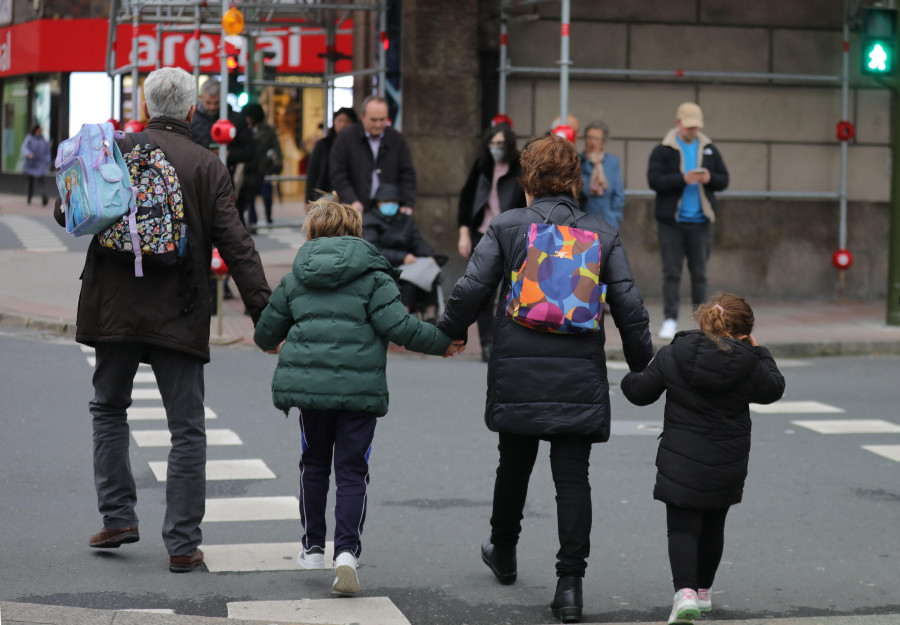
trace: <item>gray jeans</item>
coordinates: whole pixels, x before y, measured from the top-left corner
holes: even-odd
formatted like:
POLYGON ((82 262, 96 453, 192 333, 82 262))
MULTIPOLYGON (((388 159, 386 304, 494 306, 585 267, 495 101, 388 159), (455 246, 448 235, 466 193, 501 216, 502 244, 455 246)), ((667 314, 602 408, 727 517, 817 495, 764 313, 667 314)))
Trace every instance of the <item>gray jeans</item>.
POLYGON ((671 224, 658 222, 658 235, 662 261, 664 318, 677 320, 679 308, 679 294, 681 277, 685 256, 691 278, 691 297, 693 306, 697 307, 706 301, 708 284, 707 273, 707 263, 710 254, 711 240, 709 223, 680 223, 671 224))
POLYGON ((99 511, 103 516, 104 528, 115 529, 139 525, 135 507, 137 496, 129 459, 130 434, 126 414, 130 406, 134 378, 140 362, 148 362, 152 367, 166 411, 172 446, 168 458, 166 493, 167 506, 162 531, 163 540, 170 555, 190 555, 202 542, 200 523, 205 513, 206 475, 206 437, 205 430, 203 361, 193 356, 162 347, 130 342, 103 342, 96 345, 96 366, 93 378, 95 395, 89 406, 93 419, 94 475, 99 511))

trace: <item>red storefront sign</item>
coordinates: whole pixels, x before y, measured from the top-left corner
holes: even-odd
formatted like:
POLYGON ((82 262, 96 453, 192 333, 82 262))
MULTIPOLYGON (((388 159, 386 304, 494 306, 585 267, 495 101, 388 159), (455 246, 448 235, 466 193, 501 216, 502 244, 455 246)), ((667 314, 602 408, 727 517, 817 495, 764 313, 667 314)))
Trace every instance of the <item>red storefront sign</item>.
POLYGON ((0 77, 39 73, 85 71, 104 71, 108 19, 59 19, 55 20, 37 20, 0 29, 0 77))
MULTIPOLYGON (((0 77, 55 72, 105 71, 106 44, 108 35, 108 19, 59 19, 55 20, 37 20, 0 29, 0 77)), ((144 24, 139 27, 137 51, 140 71, 145 73, 155 69, 157 55, 161 55, 162 65, 180 67, 191 72, 198 61, 201 72, 218 74, 219 70, 219 36, 204 33, 197 39, 193 32, 163 32, 161 46, 157 49, 155 25, 144 24)), ((263 33, 256 39, 256 51, 275 53, 270 63, 281 73, 300 74, 323 74, 326 61, 319 56, 326 50, 325 33, 320 29, 297 25, 291 28, 279 27, 263 33)), ((129 64, 132 50, 132 25, 122 25, 117 29, 116 46, 116 64, 120 67, 129 64)), ((345 21, 335 38, 337 52, 352 56, 352 25, 345 21)), ((241 38, 228 37, 227 42, 236 44, 240 50, 240 64, 246 65, 246 45, 241 38)), ((337 72, 351 71, 352 65, 348 59, 337 63, 337 72)))
MULTIPOLYGON (((143 25, 139 28, 138 43, 138 64, 142 72, 153 71, 158 54, 163 66, 177 66, 191 72, 198 61, 202 73, 219 73, 220 36, 201 32, 199 40, 192 31, 164 32, 158 49, 154 25, 143 25)), ((275 53, 269 64, 277 67, 277 72, 293 74, 323 74, 325 69, 325 59, 319 56, 326 51, 326 36, 321 29, 298 26, 293 28, 280 27, 261 34, 256 39, 256 51, 275 53)), ((117 30, 116 63, 120 66, 130 63, 132 48, 132 26, 122 24, 117 30)), ((352 26, 343 26, 335 36, 336 51, 352 56, 352 26)), ((245 68, 247 61, 247 47, 245 37, 226 37, 229 51, 238 50, 239 65, 245 68)), ((350 71, 352 67, 350 60, 337 62, 336 68, 338 72, 350 71)))

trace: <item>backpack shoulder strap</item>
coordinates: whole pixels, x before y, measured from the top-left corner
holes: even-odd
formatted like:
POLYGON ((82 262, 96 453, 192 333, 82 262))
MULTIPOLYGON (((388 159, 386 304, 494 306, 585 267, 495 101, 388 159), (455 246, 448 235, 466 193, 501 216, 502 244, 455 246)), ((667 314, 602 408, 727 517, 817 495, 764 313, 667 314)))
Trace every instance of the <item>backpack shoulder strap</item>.
POLYGON ((573 221, 573 225, 577 226, 577 222, 579 218, 574 208, 570 205, 564 202, 557 202, 547 213, 546 217, 542 214, 536 209, 530 206, 527 208, 530 208, 540 215, 543 219, 545 224, 554 223, 551 218, 554 210, 556 207, 562 205, 568 207, 572 215, 573 221))

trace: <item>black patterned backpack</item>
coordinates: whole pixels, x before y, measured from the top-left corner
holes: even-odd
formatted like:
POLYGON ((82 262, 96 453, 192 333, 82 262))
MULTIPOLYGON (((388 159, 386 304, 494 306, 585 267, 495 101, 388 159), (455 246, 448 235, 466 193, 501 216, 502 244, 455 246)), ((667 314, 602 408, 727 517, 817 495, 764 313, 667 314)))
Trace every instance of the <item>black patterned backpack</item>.
POLYGON ((185 223, 182 190, 175 170, 160 147, 152 143, 147 135, 142 132, 128 135, 132 140, 134 147, 123 156, 131 178, 136 200, 131 211, 98 235, 98 240, 102 250, 123 260, 133 261, 135 266, 135 276, 142 276, 145 263, 148 267, 175 267, 188 253, 188 231, 185 223))

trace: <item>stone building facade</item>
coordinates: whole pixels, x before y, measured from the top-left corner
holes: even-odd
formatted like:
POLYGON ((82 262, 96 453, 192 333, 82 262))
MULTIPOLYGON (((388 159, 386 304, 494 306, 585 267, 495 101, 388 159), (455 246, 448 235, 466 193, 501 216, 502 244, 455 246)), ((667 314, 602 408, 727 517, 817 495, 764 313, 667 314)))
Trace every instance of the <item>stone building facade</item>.
MULTIPOLYGON (((695 101, 705 110, 705 132, 716 142, 730 170, 732 191, 837 192, 840 179, 840 145, 834 127, 842 119, 840 82, 814 83, 798 80, 742 79, 690 80, 673 76, 571 77, 568 109, 585 125, 596 118, 608 122, 612 133, 606 150, 621 157, 628 191, 647 191, 646 168, 650 151, 674 124, 675 109, 682 101, 695 101)), ((571 0, 571 67, 594 68, 840 75, 842 63, 844 0, 761 0, 752 4, 723 0, 648 0, 637 4, 571 0)), ((410 140, 420 177, 419 218, 430 238, 456 258, 448 273, 455 279, 465 266, 455 253, 457 194, 471 165, 484 124, 496 111, 500 0, 404 0, 404 132, 410 140)), ((832 299, 838 295, 838 274, 831 264, 831 254, 838 248, 839 206, 837 200, 781 199, 721 199, 710 266, 711 290, 729 290, 757 298, 832 299)), ((846 275, 845 297, 861 299, 883 298, 886 292, 890 180, 890 91, 860 75, 855 33, 851 33, 849 119, 857 130, 848 148, 848 245, 855 262, 846 275)), ((545 2, 516 9, 509 23, 508 57, 513 67, 559 67, 560 2, 545 2)), ((648 299, 661 297, 661 272, 651 195, 629 195, 621 231, 639 287, 648 299)), ((508 79, 507 108, 521 142, 547 130, 559 110, 559 83, 555 75, 516 73, 508 79)))

